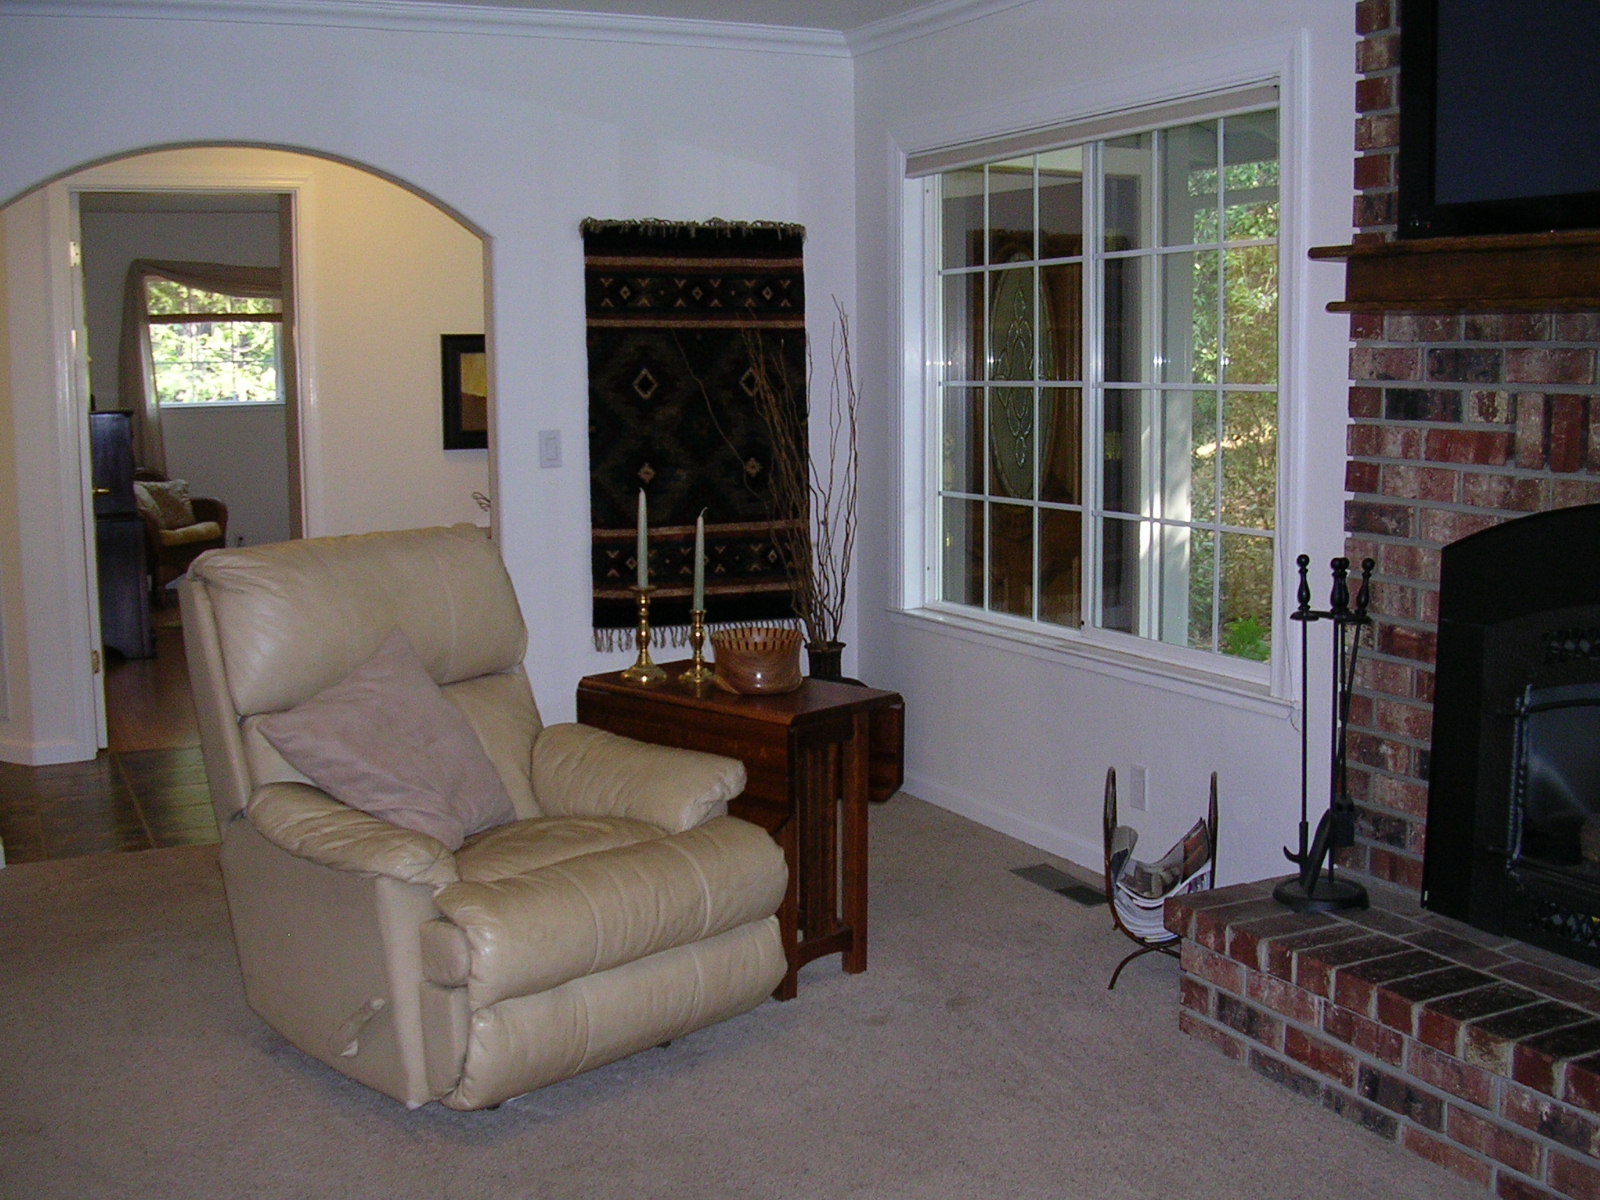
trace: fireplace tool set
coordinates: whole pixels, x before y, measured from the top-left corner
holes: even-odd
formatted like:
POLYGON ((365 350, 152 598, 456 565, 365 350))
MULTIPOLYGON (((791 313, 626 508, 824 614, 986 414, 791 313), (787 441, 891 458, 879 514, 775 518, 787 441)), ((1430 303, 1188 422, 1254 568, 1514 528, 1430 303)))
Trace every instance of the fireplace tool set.
POLYGON ((1373 559, 1363 559, 1359 586, 1353 601, 1350 592, 1350 559, 1341 557, 1331 561, 1333 583, 1328 610, 1311 609, 1311 590, 1307 576, 1310 557, 1303 554, 1297 557, 1299 580, 1296 609, 1290 619, 1300 623, 1302 671, 1301 786, 1298 853, 1284 848, 1285 857, 1299 868, 1298 876, 1284 880, 1274 890, 1275 900, 1299 912, 1323 912, 1368 907, 1366 888, 1351 880, 1335 876, 1334 850, 1354 844, 1354 810, 1347 789, 1348 724, 1362 628, 1371 626, 1368 610, 1373 559), (1312 836, 1308 836, 1308 660, 1310 624, 1324 620, 1332 622, 1333 660, 1329 803, 1312 836))

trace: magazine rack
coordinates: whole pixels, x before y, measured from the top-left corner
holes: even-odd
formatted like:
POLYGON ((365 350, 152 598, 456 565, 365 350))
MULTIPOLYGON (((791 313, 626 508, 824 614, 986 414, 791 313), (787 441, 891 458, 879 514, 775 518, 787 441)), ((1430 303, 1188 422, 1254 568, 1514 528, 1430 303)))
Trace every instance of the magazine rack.
POLYGON ((1177 957, 1179 938, 1164 927, 1164 904, 1168 897, 1209 889, 1214 883, 1217 846, 1217 774, 1211 773, 1208 813, 1154 863, 1137 860, 1131 855, 1139 834, 1132 827, 1118 823, 1116 771, 1111 767, 1106 774, 1104 806, 1104 888, 1115 928, 1139 946, 1122 960, 1112 974, 1107 990, 1114 989, 1123 968, 1135 959, 1154 951, 1177 957))

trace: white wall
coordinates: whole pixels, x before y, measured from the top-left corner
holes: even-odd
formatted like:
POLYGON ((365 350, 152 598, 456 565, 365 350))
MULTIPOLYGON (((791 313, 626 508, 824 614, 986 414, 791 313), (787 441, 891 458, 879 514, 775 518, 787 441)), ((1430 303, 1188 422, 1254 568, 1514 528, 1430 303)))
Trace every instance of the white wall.
MULTIPOLYGON (((848 167, 852 137, 852 74, 848 59, 804 46, 792 54, 728 44, 660 44, 529 36, 485 26, 460 33, 150 19, 0 14, 0 203, 89 164, 149 147, 223 142, 296 147, 366 166, 435 198, 489 239, 491 264, 489 311, 497 447, 492 451, 498 536, 531 629, 530 669, 547 719, 570 717, 575 683, 585 673, 625 665, 629 655, 595 653, 589 633, 586 375, 579 223, 585 216, 794 220, 807 225, 807 273, 814 333, 826 336, 832 293, 854 310, 854 205, 848 167), (537 434, 547 428, 561 433, 565 465, 537 469, 537 434)), ((371 359, 324 364, 326 377, 369 384, 373 410, 351 430, 327 412, 328 443, 355 447, 343 456, 308 463, 308 513, 318 505, 334 531, 340 476, 404 475, 406 462, 392 454, 382 387, 370 387, 371 359)), ((375 223, 348 208, 314 236, 305 273, 336 269, 340 236, 375 223)), ((400 285, 407 297, 452 283, 420 272, 400 285)), ((394 514, 363 511, 358 519, 373 528, 394 514)), ((427 363, 428 379, 437 379, 436 348, 427 363)), ((315 360, 325 349, 317 343, 302 347, 315 360)), ((305 313, 312 330, 322 314, 305 313)))
MULTIPOLYGON (((1106 768, 1148 767, 1149 812, 1130 814, 1154 855, 1203 813, 1209 772, 1220 774, 1221 876, 1230 881, 1286 872, 1279 848, 1295 841, 1299 799, 1299 734, 1284 696, 1299 692, 1280 662, 1277 699, 1153 675, 1125 660, 1092 658, 968 633, 900 612, 899 564, 916 561, 915 529, 922 486, 921 447, 914 414, 901 413, 897 400, 922 368, 902 347, 902 223, 911 218, 903 193, 903 154, 1211 90, 1282 72, 1285 77, 1285 157, 1304 185, 1286 200, 1285 316, 1302 371, 1284 382, 1285 422, 1301 421, 1300 450, 1290 467, 1300 482, 1281 527, 1286 561, 1301 549, 1323 561, 1342 552, 1345 324, 1322 311, 1341 283, 1337 266, 1307 264, 1306 246, 1349 241, 1354 70, 1353 6, 1326 0, 1036 0, 938 34, 862 54, 856 60, 861 370, 873 413, 864 434, 864 461, 882 465, 867 476, 859 561, 861 672, 907 696, 909 790, 1086 865, 1099 866, 1101 788, 1106 768)), ((1312 780, 1317 785, 1328 728, 1313 715, 1312 780)))

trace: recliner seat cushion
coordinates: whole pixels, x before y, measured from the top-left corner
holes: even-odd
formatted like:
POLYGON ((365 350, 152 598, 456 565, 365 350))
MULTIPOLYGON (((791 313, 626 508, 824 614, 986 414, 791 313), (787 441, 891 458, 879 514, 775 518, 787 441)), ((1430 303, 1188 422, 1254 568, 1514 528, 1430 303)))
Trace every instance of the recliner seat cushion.
POLYGON ((445 698, 403 633, 395 629, 372 657, 339 682, 291 709, 257 718, 256 727, 293 767, 338 801, 399 826, 432 836, 453 852, 468 835, 515 820, 516 814, 499 775, 462 712, 445 698))
POLYGON ((489 881, 451 883, 439 889, 434 900, 447 919, 462 931, 470 948, 467 993, 473 1011, 512 997, 535 993, 663 951, 693 943, 767 916, 777 910, 785 891, 787 871, 781 850, 764 829, 726 815, 686 832, 571 858, 537 870, 489 881))

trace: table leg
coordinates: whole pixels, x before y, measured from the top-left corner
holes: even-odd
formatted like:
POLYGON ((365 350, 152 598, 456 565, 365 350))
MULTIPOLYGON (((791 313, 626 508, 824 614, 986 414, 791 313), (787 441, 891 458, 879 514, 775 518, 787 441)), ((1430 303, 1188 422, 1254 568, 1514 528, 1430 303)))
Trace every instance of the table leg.
POLYGON ((845 745, 841 763, 842 803, 842 898, 844 921, 850 931, 850 942, 843 956, 843 970, 847 973, 860 973, 867 969, 868 893, 868 800, 870 791, 869 714, 863 712, 853 718, 853 735, 845 745))

